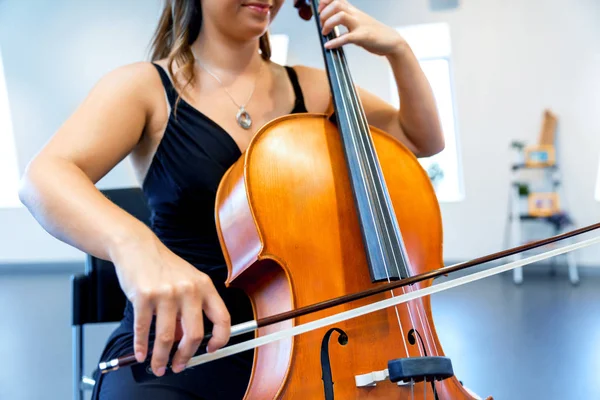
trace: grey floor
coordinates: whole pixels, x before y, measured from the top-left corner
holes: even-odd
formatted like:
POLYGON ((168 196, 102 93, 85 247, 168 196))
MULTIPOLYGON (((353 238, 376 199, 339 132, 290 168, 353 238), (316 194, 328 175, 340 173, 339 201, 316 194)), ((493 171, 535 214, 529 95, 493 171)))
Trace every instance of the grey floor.
MULTIPOLYGON (((496 400, 542 399, 600 399, 600 316, 596 308, 600 301, 600 274, 594 270, 580 270, 582 280, 579 286, 573 287, 561 271, 555 276, 550 276, 544 266, 528 266, 525 272, 525 282, 520 286, 513 285, 510 275, 497 276, 434 295, 432 300, 436 327, 447 355, 452 358, 456 375, 470 388, 485 398, 490 395, 496 400)), ((71 399, 71 363, 70 294, 69 272, 40 273, 39 269, 29 272, 10 272, 0 269, 0 400, 71 399)), ((104 341, 114 324, 88 329, 85 366, 89 370, 94 364, 104 341)))

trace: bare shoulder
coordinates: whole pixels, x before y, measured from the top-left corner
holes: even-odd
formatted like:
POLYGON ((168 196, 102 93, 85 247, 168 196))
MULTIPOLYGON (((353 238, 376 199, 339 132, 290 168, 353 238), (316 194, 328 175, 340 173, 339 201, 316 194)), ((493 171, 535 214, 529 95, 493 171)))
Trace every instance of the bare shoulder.
POLYGON ((159 95, 162 88, 160 78, 155 66, 148 62, 137 62, 116 67, 99 78, 80 107, 85 110, 88 103, 92 103, 96 106, 103 102, 108 105, 115 107, 124 107, 130 111, 135 111, 139 114, 143 113, 146 122, 151 118, 161 99, 159 95))
POLYGON ((299 83, 302 89, 307 109, 309 112, 320 113, 326 113, 329 109, 331 102, 331 95, 328 78, 325 70, 313 67, 302 65, 294 65, 293 67, 298 77, 299 83))
POLYGON ((164 88, 161 81, 160 75, 156 67, 152 62, 141 61, 117 67, 100 77, 73 117, 95 110, 100 111, 109 111, 122 113, 137 117, 138 124, 135 129, 129 131, 132 135, 131 140, 135 139, 136 143, 141 140, 143 135, 153 128, 153 124, 158 120, 166 118, 167 110, 165 106, 164 88), (104 110, 100 108, 104 103, 104 110))
POLYGON ((104 74, 91 89, 86 97, 56 132, 37 157, 66 160, 80 167, 94 182, 98 180, 133 150, 148 131, 156 124, 162 112, 166 115, 167 111, 164 107, 164 96, 160 97, 161 83, 155 67, 149 62, 139 62, 118 67, 104 74), (163 107, 159 108, 161 99, 163 107))
POLYGON ((143 94, 148 84, 154 81, 159 82, 156 68, 149 62, 137 62, 117 67, 103 75, 99 80, 94 89, 98 88, 115 90, 118 92, 126 92, 132 95, 138 95, 143 94))

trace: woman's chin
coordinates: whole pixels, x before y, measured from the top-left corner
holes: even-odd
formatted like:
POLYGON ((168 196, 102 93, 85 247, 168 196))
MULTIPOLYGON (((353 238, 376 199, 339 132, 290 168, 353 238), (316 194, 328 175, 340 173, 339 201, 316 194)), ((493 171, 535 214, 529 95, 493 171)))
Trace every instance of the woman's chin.
POLYGON ((248 24, 243 28, 239 31, 244 38, 251 39, 259 38, 268 32, 268 24, 248 24))

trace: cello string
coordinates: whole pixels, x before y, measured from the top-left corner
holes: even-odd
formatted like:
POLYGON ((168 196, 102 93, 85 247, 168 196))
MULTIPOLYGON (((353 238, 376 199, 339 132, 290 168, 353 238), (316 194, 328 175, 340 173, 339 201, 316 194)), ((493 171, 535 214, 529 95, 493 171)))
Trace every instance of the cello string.
MULTIPOLYGON (((364 157, 360 157, 363 153, 358 152, 358 144, 363 144, 363 150, 365 145, 362 142, 362 136, 356 132, 360 130, 359 124, 361 123, 356 107, 350 107, 344 106, 347 113, 352 112, 352 118, 349 118, 355 125, 350 124, 351 137, 357 159, 360 161, 360 168, 363 179, 364 186, 368 194, 372 194, 368 197, 369 203, 370 213, 375 226, 381 234, 381 223, 373 209, 373 199, 377 200, 377 188, 372 185, 373 180, 373 171, 369 166, 368 159, 365 161, 364 157), (368 173, 370 180, 365 178, 368 173)), ((334 66, 336 70, 340 69, 343 70, 345 65, 343 61, 343 56, 337 48, 331 53, 333 54, 334 66)), ((353 91, 351 89, 351 82, 343 80, 339 80, 340 89, 346 92, 346 96, 343 100, 347 98, 355 98, 353 91)), ((382 242, 378 242, 381 251, 388 282, 391 282, 390 275, 390 268, 388 267, 389 259, 385 257, 386 252, 384 251, 382 242)), ((349 79, 349 72, 345 76, 349 79)), ((336 76, 341 76, 338 71, 336 76)))
MULTIPOLYGON (((332 53, 333 65, 336 71, 335 75, 342 91, 346 92, 346 96, 342 96, 345 105, 346 98, 353 100, 355 107, 346 107, 344 111, 352 113, 352 119, 349 114, 347 119, 355 124, 350 124, 352 139, 357 157, 362 163, 360 164, 363 178, 365 173, 369 175, 370 179, 363 179, 364 184, 370 189, 369 192, 372 193, 369 199, 369 204, 375 203, 381 213, 383 212, 379 199, 377 187, 372 186, 375 181, 373 174, 372 161, 369 163, 367 150, 364 141, 364 135, 360 134, 361 124, 363 129, 365 125, 364 121, 365 117, 358 106, 361 106, 360 99, 358 99, 352 83, 349 71, 341 50, 335 49, 332 53), (363 151, 362 155, 367 156, 366 162, 356 146, 361 145, 363 151), (338 70, 344 70, 345 74, 342 75, 338 70), (346 77, 346 80, 341 79, 340 77, 346 77)), ((390 275, 390 269, 388 265, 389 257, 390 252, 394 259, 394 263, 399 277, 401 277, 394 251, 390 251, 386 243, 382 243, 378 241, 382 254, 383 262, 388 283, 391 282, 390 275)), ((398 309, 394 307, 400 333, 407 357, 410 357, 409 347, 406 342, 406 338, 398 309)), ((381 236, 390 238, 385 231, 389 229, 384 219, 383 224, 384 233, 382 230, 382 223, 380 218, 373 218, 374 224, 378 230, 381 236)), ((409 307, 407 307, 410 321, 413 326, 415 325, 413 316, 409 307)), ((376 217, 372 207, 370 207, 371 217, 376 217)), ((422 355, 422 349, 417 345, 418 354, 422 355)), ((337 36, 337 28, 333 30, 337 36)), ((394 296, 393 290, 389 292, 394 296)))
MULTIPOLYGON (((360 115, 355 118, 360 125, 359 132, 362 128, 363 135, 358 135, 364 154, 366 155, 371 167, 368 171, 370 172, 371 181, 380 186, 380 187, 375 186, 375 200, 380 212, 384 217, 382 223, 384 227, 383 237, 388 241, 387 248, 393 259, 393 264, 399 277, 403 277, 399 270, 398 253, 410 270, 410 264, 405 247, 401 239, 396 236, 395 242, 390 232, 396 233, 394 226, 391 227, 384 215, 384 204, 388 206, 386 211, 390 217, 391 223, 393 226, 393 208, 383 192, 385 187, 381 175, 377 169, 378 164, 372 141, 368 138, 369 130, 369 126, 366 120, 360 99, 355 91, 349 88, 354 87, 352 82, 347 83, 347 91, 356 105, 358 105, 358 110, 352 110, 360 115), (398 251, 395 251, 394 242, 398 247, 398 251)), ((398 322, 406 350, 407 357, 410 357, 400 317, 398 308, 394 307, 398 322)), ((411 303, 406 303, 406 307, 413 329, 417 328, 414 320, 411 303)), ((416 308, 418 318, 424 328, 426 327, 420 309, 416 308)), ((347 63, 340 63, 347 73, 344 75, 350 79, 350 72, 347 63)), ((417 348, 421 356, 425 350, 420 347, 421 342, 417 342, 417 348)), ((390 273, 387 265, 384 264, 388 281, 390 283, 390 273)), ((396 296, 392 290, 388 291, 392 297, 396 296)), ((426 339, 430 351, 431 353, 431 343, 426 339)), ((402 293, 406 292, 404 288, 400 288, 402 293)), ((432 335, 431 329, 428 325, 430 335, 432 335)), ((412 286, 406 289, 413 290, 412 286)))
MULTIPOLYGON (((388 283, 391 282, 390 276, 389 259, 391 253, 398 277, 402 277, 398 267, 397 252, 393 251, 393 242, 389 236, 389 227, 384 215, 383 222, 383 229, 387 232, 381 232, 382 228, 382 223, 381 218, 372 218, 378 216, 373 211, 371 204, 374 202, 379 206, 380 216, 383 215, 383 208, 381 204, 381 194, 377 187, 373 186, 373 182, 382 182, 374 179, 373 172, 376 161, 368 158, 369 153, 364 142, 364 134, 360 135, 361 124, 364 132, 368 133, 368 125, 365 123, 366 119, 362 109, 357 110, 356 105, 361 105, 360 100, 357 96, 353 86, 351 80, 350 73, 344 60, 342 49, 335 49, 329 52, 332 56, 331 60, 336 73, 335 77, 340 90, 346 92, 346 97, 342 96, 342 100, 344 103, 344 110, 347 114, 350 111, 353 115, 347 115, 350 130, 350 134, 352 141, 362 174, 363 182, 368 190, 367 194, 375 192, 375 195, 371 194, 371 198, 367 196, 372 220, 376 229, 378 228, 380 235, 388 239, 389 244, 378 242, 388 283), (351 98, 354 102, 355 107, 346 107, 346 98, 351 98), (363 157, 356 147, 357 140, 362 145, 363 157), (365 169, 370 176, 370 180, 364 179, 365 173, 365 169), (338 70, 345 69, 346 74, 342 75, 338 70), (371 168, 365 165, 364 157, 367 158, 366 162, 371 168), (356 127, 359 134, 352 130, 356 127), (382 246, 388 250, 383 252, 382 246), (346 77, 345 81, 339 77, 346 77)), ((400 333, 407 357, 411 356, 408 347, 398 309, 396 306, 394 309, 400 333)), ((414 327, 416 326, 410 306, 406 305, 410 322, 414 327)), ((425 350, 418 345, 417 350, 421 356, 425 350)), ((334 36, 339 36, 337 26, 333 31, 334 36)), ((393 291, 390 291, 391 296, 394 297, 393 291)))
POLYGON ((587 247, 600 242, 600 236, 592 238, 555 249, 488 269, 416 290, 412 292, 366 305, 325 317, 250 340, 219 349, 211 353, 207 353, 191 358, 185 367, 200 365, 218 359, 262 346, 279 340, 284 339, 317 329, 384 309, 402 303, 460 286, 537 262, 556 256, 587 247))
MULTIPOLYGON (((373 180, 364 179, 365 172, 372 172, 363 164, 365 164, 358 151, 357 141, 361 137, 355 133, 356 127, 360 122, 357 117, 355 109, 346 105, 346 99, 351 97, 352 92, 349 88, 348 82, 344 82, 341 78, 342 74, 338 71, 343 69, 343 64, 340 60, 342 57, 342 49, 335 49, 330 51, 336 80, 340 90, 346 92, 346 96, 340 96, 343 103, 344 112, 346 112, 348 117, 350 132, 350 138, 352 142, 356 156, 359 161, 359 167, 361 172, 362 180, 365 190, 368 194, 373 192, 373 188, 368 185, 373 180), (353 112, 354 119, 351 119, 350 112, 353 112)), ((373 212, 373 196, 367 196, 370 212, 374 227, 379 229, 381 237, 381 228, 374 217, 377 215, 373 212)), ((396 309, 396 316, 402 340, 407 356, 410 356, 404 333, 399 315, 396 309)), ((383 261, 388 282, 391 282, 389 271, 388 262, 381 242, 378 241, 383 261)), ((333 33, 337 36, 339 30, 335 27, 333 33)))
MULTIPOLYGON (((358 130, 358 140, 361 145, 364 156, 369 164, 370 168, 366 168, 371 178, 370 183, 374 186, 375 198, 375 203, 379 210, 381 218, 378 219, 383 226, 383 238, 387 243, 383 244, 387 250, 387 254, 391 256, 398 277, 404 277, 400 272, 398 257, 402 259, 407 268, 407 272, 412 276, 412 270, 406 249, 401 237, 389 195, 385 192, 386 188, 372 140, 369 136, 370 129, 360 100, 352 82, 348 65, 343 58, 340 64, 345 70, 343 75, 351 82, 346 82, 346 92, 351 96, 355 106, 353 110, 355 118, 359 125, 358 130), (385 211, 388 213, 389 221, 386 217, 385 211)), ((429 337, 434 337, 428 320, 424 319, 418 304, 413 301, 405 304, 412 327, 417 331, 412 309, 415 308, 422 328, 429 331, 429 337)), ((416 349, 420 356, 428 355, 425 349, 426 345, 431 356, 432 354, 431 342, 426 335, 424 340, 416 340, 416 349)), ((400 317, 399 306, 393 306, 396 316, 407 358, 411 357, 404 334, 404 329, 400 317)), ((399 288, 402 294, 413 291, 413 286, 399 288)), ((423 382, 423 391, 426 399, 428 390, 427 381, 423 382)), ((388 282, 390 282, 390 275, 388 266, 384 264, 388 282)), ((434 341, 435 355, 440 354, 434 341)), ((389 290, 391 297, 395 297, 394 290, 389 290)), ((424 306, 421 300, 420 305, 424 306)))
MULTIPOLYGON (((356 91, 348 90, 354 101, 358 106, 355 112, 360 113, 360 117, 356 117, 360 125, 359 132, 364 133, 358 137, 364 153, 370 163, 370 176, 375 187, 375 203, 378 207, 383 218, 379 218, 383 227, 383 239, 387 241, 387 249, 393 260, 393 264, 399 277, 402 278, 399 267, 398 256, 404 260, 405 264, 412 275, 407 253, 401 238, 396 237, 396 246, 394 246, 394 240, 391 233, 394 228, 393 218, 395 214, 389 208, 384 208, 391 205, 385 193, 386 188, 380 173, 381 172, 372 140, 368 136, 370 131, 366 116, 364 115, 361 102, 356 91), (388 212, 391 224, 386 217, 384 212, 388 212), (397 251, 400 251, 399 256, 397 251)), ((394 309, 402 337, 402 340, 405 344, 407 358, 412 357, 406 345, 406 339, 398 308, 403 305, 397 305, 394 309)), ((405 304, 409 319, 413 329, 417 329, 414 318, 412 308, 414 301, 405 304)), ((421 341, 416 341, 416 347, 417 351, 420 356, 427 355, 425 348, 420 347, 426 345, 421 341)), ((422 327, 426 328, 419 307, 416 307, 417 315, 422 327)), ((347 70, 345 76, 350 77, 349 65, 346 63, 341 66, 347 70)), ((428 387, 425 381, 423 385, 423 392, 427 398, 428 387)), ((390 283, 390 275, 386 264, 386 272, 388 279, 390 283)), ((431 348, 430 344, 426 337, 425 341, 431 353, 431 348)), ((400 290, 403 295, 407 292, 403 286, 400 290)), ((394 290, 389 291, 392 298, 395 297, 394 290)), ((405 288, 412 292, 412 286, 405 288)), ((347 86, 353 87, 352 81, 347 86)), ((414 399, 414 392, 410 397, 414 399)))
MULTIPOLYGON (((391 201, 384 193, 379 193, 378 204, 381 212, 383 215, 382 202, 387 206, 387 211, 393 225, 390 229, 386 219, 384 219, 385 230, 389 237, 392 232, 395 239, 388 237, 394 258, 397 273, 401 277, 396 256, 395 258, 393 243, 398 243, 398 248, 411 276, 413 276, 412 268, 409 257, 403 242, 401 233, 396 223, 395 225, 393 219, 395 215, 391 201)), ((428 319, 423 317, 420 307, 413 302, 406 304, 413 327, 417 329, 412 316, 411 308, 415 306, 418 318, 423 328, 429 331, 429 337, 433 337, 433 332, 428 319)), ((377 164, 376 158, 377 156, 373 144, 370 139, 361 137, 364 151, 372 158, 371 164, 377 164)), ((366 134, 360 136, 368 136, 369 128, 368 123, 365 116, 362 112, 361 118, 357 118, 362 126, 361 127, 366 134)), ((430 353, 432 352, 432 344, 436 355, 440 353, 435 342, 431 343, 426 335, 425 343, 427 343, 430 353)), ((356 104, 361 105, 360 111, 363 111, 360 99, 355 91, 350 91, 356 104)), ((376 174, 377 182, 382 188, 382 192, 385 185, 383 178, 380 174, 376 174)), ((401 290, 403 293, 414 290, 413 285, 401 290)), ((347 73, 346 76, 350 76, 348 65, 344 64, 347 73)), ((419 305, 424 306, 421 299, 419 305)), ((393 290, 389 292, 394 296, 393 290)))

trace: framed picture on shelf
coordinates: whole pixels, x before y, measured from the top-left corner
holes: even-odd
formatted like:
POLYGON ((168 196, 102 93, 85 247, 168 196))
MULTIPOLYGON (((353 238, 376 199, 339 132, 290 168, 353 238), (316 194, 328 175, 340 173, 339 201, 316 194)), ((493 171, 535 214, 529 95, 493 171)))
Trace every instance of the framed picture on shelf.
POLYGON ((551 166, 555 164, 555 151, 554 146, 548 145, 533 145, 524 147, 524 153, 525 163, 528 167, 532 167, 551 166))
POLYGON ((528 197, 528 214, 532 216, 543 217, 554 215, 560 211, 560 207, 559 198, 556 193, 530 193, 528 197))

